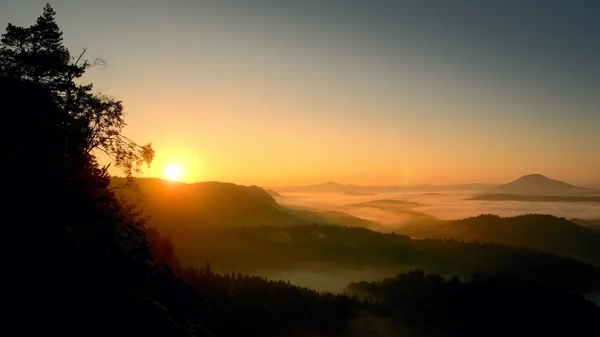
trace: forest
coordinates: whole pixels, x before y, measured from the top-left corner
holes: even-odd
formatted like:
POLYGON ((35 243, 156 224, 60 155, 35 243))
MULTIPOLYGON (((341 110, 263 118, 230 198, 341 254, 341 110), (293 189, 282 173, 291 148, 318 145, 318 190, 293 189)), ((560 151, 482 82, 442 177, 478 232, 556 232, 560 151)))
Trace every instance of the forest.
POLYGON ((402 313, 405 322, 433 336, 498 336, 517 335, 521 336, 534 335, 585 335, 597 330, 594 321, 597 317, 599 308, 592 303, 574 295, 560 292, 533 283, 517 281, 509 277, 497 276, 485 277, 475 274, 467 281, 462 281, 455 277, 448 280, 434 274, 426 274, 420 270, 413 271, 377 282, 365 282, 350 284, 346 290, 347 294, 359 296, 365 300, 373 301, 387 306, 389 311, 402 313))
POLYGON ((221 326, 231 328, 223 331, 223 336, 234 336, 241 332, 234 330, 235 323, 244 322, 245 327, 253 327, 243 333, 253 336, 293 336, 301 331, 333 336, 377 335, 378 327, 371 324, 356 328, 360 318, 394 327, 397 332, 409 330, 412 334, 426 336, 480 336, 483 330, 485 335, 494 336, 541 334, 548 335, 556 334, 583 335, 597 329, 596 322, 600 314, 600 307, 574 293, 534 280, 521 278, 517 275, 503 276, 499 274, 485 276, 474 272, 468 280, 462 280, 456 276, 445 278, 437 274, 427 274, 421 270, 415 270, 376 282, 361 282, 349 284, 342 294, 324 293, 292 285, 288 282, 267 280, 263 278, 237 274, 222 274, 214 271, 207 261, 203 267, 182 267, 177 258, 170 238, 162 236, 154 229, 150 229, 148 238, 153 248, 152 252, 157 261, 164 261, 162 266, 176 272, 186 282, 210 298, 221 326))
POLYGON ((457 275, 466 279, 476 272, 486 275, 513 275, 581 293, 600 288, 600 269, 574 259, 525 248, 492 243, 461 242, 452 240, 431 239, 417 240, 406 236, 390 233, 381 233, 363 228, 323 225, 305 225, 292 227, 234 227, 211 229, 199 229, 184 236, 172 237, 183 265, 199 265, 208 259, 216 270, 227 271, 240 271, 251 273, 255 270, 310 270, 334 272, 372 267, 376 269, 406 271, 411 268, 418 268, 433 273, 449 276, 457 275))

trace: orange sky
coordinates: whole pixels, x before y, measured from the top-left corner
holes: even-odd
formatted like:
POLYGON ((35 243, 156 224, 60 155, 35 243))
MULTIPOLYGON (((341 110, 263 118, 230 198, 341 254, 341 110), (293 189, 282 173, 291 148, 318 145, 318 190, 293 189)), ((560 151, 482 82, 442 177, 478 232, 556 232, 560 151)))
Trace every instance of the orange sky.
MULTIPOLYGON (((455 22, 445 13, 456 10, 457 17, 471 9, 449 8, 440 11, 405 8, 397 13, 392 1, 368 8, 368 2, 348 1, 344 8, 320 8, 317 2, 299 2, 288 9, 271 0, 256 2, 256 6, 246 6, 244 1, 108 1, 104 2, 59 0, 52 2, 67 45, 74 51, 87 47, 89 57, 103 57, 109 63, 106 69, 91 69, 84 79, 94 82, 96 88, 123 101, 127 114, 127 135, 141 143, 152 142, 157 153, 155 163, 143 175, 163 177, 164 166, 174 163, 181 168, 184 182, 214 180, 266 186, 318 183, 331 180, 343 183, 368 184, 445 184, 475 182, 506 182, 528 173, 538 173, 577 184, 600 183, 600 114, 596 109, 600 105, 597 49, 589 49, 584 38, 574 39, 569 27, 559 28, 550 17, 510 18, 510 27, 486 17, 485 9, 455 22), (545 52, 561 39, 560 44, 583 43, 572 48, 545 52), (545 32, 561 28, 551 40, 545 41, 545 32), (520 19, 540 21, 533 26, 520 19)), ((10 0, 0 4, 0 24, 30 25, 40 13, 45 1, 10 0)))
MULTIPOLYGON (((597 181, 598 156, 592 158, 586 148, 594 143, 594 134, 573 132, 566 123, 565 130, 556 131, 554 126, 540 123, 534 128, 535 118, 528 115, 495 115, 466 117, 457 112, 482 108, 503 110, 502 102, 497 107, 481 102, 450 103, 442 99, 411 101, 402 104, 398 114, 384 117, 375 114, 362 116, 360 111, 377 109, 376 103, 367 99, 361 100, 317 99, 310 93, 282 97, 277 88, 248 83, 246 89, 228 90, 215 85, 211 88, 187 87, 188 92, 156 84, 145 84, 152 79, 142 77, 136 89, 114 88, 124 100, 130 126, 126 133, 141 142, 152 141, 157 153, 155 164, 144 175, 161 177, 164 167, 171 162, 179 165, 187 182, 214 180, 267 186, 317 183, 330 180, 346 183, 365 184, 446 184, 470 182, 506 182, 528 173, 542 173, 555 178, 583 184, 597 181), (444 108, 449 114, 435 118, 419 117, 444 108), (149 92, 161 92, 149 98, 145 95, 149 92)), ((515 104, 511 109, 528 109, 515 104)))

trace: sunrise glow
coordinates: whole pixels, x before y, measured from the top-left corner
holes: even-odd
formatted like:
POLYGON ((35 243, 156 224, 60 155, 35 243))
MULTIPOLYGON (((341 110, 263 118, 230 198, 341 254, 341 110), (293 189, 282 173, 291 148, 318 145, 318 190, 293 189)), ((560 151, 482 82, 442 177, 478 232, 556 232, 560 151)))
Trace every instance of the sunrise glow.
POLYGON ((164 169, 164 175, 166 179, 174 181, 177 181, 181 179, 182 173, 181 168, 174 164, 168 164, 164 169))

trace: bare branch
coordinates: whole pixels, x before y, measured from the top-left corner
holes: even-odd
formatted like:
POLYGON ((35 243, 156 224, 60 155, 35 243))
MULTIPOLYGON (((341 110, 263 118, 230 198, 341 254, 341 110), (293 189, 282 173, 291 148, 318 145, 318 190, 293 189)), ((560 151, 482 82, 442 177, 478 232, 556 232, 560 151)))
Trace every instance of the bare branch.
POLYGON ((105 59, 101 58, 96 58, 92 64, 91 63, 90 68, 98 66, 104 69, 107 67, 107 63, 105 59))
POLYGON ((88 49, 84 47, 83 50, 73 64, 77 66, 83 57, 87 50, 88 49))

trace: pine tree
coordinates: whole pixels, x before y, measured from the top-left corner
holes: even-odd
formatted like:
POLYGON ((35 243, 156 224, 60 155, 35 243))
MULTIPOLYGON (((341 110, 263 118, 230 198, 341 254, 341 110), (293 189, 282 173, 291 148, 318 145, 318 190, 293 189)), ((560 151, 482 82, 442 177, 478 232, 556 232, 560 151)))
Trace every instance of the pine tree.
POLYGON ((2 53, 7 55, 3 62, 7 63, 3 68, 8 76, 32 80, 35 83, 39 83, 49 87, 56 87, 60 82, 63 74, 69 66, 70 56, 68 51, 62 42, 62 33, 55 21, 55 12, 49 4, 44 7, 44 11, 35 24, 28 28, 20 27, 9 24, 2 40, 2 53))
POLYGON ((209 262, 207 260, 204 267, 204 274, 207 276, 212 276, 213 274, 213 272, 209 262))
POLYGON ((87 49, 74 58, 63 44, 62 32, 55 21, 56 13, 50 5, 46 4, 43 13, 31 27, 20 27, 9 24, 0 41, 0 76, 13 78, 38 85, 49 92, 56 104, 63 113, 63 118, 57 127, 63 136, 65 162, 64 166, 65 174, 69 168, 69 161, 87 157, 95 151, 102 151, 129 177, 139 172, 144 164, 150 164, 154 156, 154 152, 150 144, 140 145, 122 134, 122 130, 125 126, 123 106, 121 102, 109 97, 92 92, 92 84, 80 85, 74 82, 90 68, 105 63, 100 59, 91 62, 83 58, 87 49))

